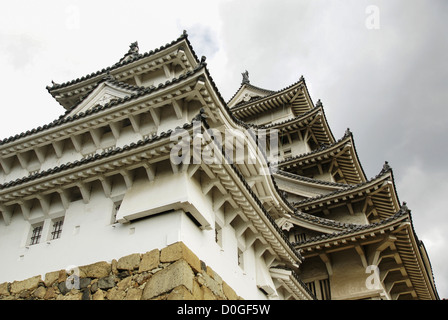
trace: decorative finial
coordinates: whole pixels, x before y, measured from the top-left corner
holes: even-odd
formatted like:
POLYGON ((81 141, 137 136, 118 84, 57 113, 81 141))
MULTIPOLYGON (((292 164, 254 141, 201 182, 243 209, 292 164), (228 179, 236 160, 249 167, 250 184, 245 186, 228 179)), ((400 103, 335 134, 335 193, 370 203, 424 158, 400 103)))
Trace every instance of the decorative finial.
POLYGON ((390 164, 389 166, 388 161, 385 161, 385 162, 383 166, 383 171, 387 171, 391 169, 390 164))
POLYGON ((317 108, 318 107, 322 106, 322 103, 320 99, 318 99, 316 103, 317 108))
POLYGON ((249 78, 249 74, 247 70, 246 71, 242 73, 243 78, 242 80, 242 84, 249 84, 250 82, 249 78))
POLYGON ((206 62, 206 58, 207 57, 203 56, 201 58, 201 64, 205 63, 206 62))
POLYGON ((345 136, 347 136, 351 135, 351 133, 350 128, 347 128, 345 132, 345 136))
POLYGON ((305 80, 303 75, 301 75, 299 81, 304 81, 305 80))
POLYGON ((130 54, 134 54, 134 53, 138 54, 139 52, 138 42, 136 41, 132 43, 131 43, 129 47, 130 47, 129 51, 127 52, 130 54))
POLYGON ((401 210, 406 212, 409 211, 408 206, 407 208, 407 203, 405 202, 403 202, 401 206, 401 210))

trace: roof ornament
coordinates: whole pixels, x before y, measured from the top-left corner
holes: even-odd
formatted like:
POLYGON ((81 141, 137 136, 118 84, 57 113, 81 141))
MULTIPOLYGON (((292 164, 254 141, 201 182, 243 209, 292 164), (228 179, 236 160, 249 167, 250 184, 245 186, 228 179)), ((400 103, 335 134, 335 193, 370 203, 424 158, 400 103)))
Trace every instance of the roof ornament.
POLYGON ((119 63, 122 63, 127 62, 136 58, 139 56, 139 49, 138 42, 136 41, 130 44, 128 52, 124 55, 124 57, 120 59, 119 63))
POLYGON ((242 85, 245 84, 249 84, 250 82, 249 78, 249 74, 247 70, 246 71, 242 73, 242 77, 243 77, 242 81, 242 85))
POLYGON ((318 99, 316 103, 316 107, 321 107, 323 105, 320 99, 318 99))
POLYGON ((351 134, 350 128, 347 128, 345 132, 344 136, 350 136, 351 134))
POLYGON ((385 172, 391 169, 390 164, 389 166, 388 161, 384 161, 386 162, 384 163, 382 171, 385 172))
POLYGON ((400 208, 402 211, 407 212, 409 211, 409 209, 406 202, 403 202, 403 203, 400 208))

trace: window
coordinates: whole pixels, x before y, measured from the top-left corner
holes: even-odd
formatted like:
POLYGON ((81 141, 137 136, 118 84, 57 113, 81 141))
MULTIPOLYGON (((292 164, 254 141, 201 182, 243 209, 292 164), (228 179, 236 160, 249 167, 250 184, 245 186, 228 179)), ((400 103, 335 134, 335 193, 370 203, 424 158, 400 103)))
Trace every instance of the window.
POLYGON ((62 230, 63 223, 63 219, 61 219, 53 221, 53 225, 50 239, 53 240, 60 238, 62 230))
POLYGON ((238 248, 238 266, 242 269, 244 270, 244 257, 243 252, 242 250, 238 248))
POLYGON ((331 296, 330 285, 329 279, 319 280, 320 286, 320 288, 322 296, 322 300, 331 300, 331 296))
POLYGON ((215 223, 215 241, 221 248, 222 246, 222 228, 218 225, 220 224, 215 223))
POLYGON ((116 217, 121 205, 122 201, 121 200, 119 201, 114 202, 113 207, 112 213, 111 224, 113 224, 117 223, 117 221, 116 217))
POLYGON ((42 224, 32 226, 32 232, 30 241, 30 245, 34 245, 39 243, 42 235, 43 226, 43 222, 42 224))
POLYGON ((295 242, 302 242, 306 241, 306 234, 304 233, 297 233, 293 236, 295 237, 295 242))

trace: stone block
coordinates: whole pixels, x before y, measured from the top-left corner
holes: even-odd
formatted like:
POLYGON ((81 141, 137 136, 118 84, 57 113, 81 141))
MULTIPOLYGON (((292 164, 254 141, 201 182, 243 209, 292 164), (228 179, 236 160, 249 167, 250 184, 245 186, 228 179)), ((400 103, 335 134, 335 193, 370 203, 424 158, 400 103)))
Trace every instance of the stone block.
POLYGON ((96 291, 92 296, 92 300, 104 300, 104 291, 103 291, 100 289, 96 291))
POLYGON ((79 276, 83 278, 100 278, 107 277, 111 272, 111 265, 105 261, 101 261, 96 263, 79 267, 79 276))
POLYGON ((98 279, 98 288, 105 290, 112 288, 115 286, 115 277, 112 275, 98 279))
POLYGON ((15 281, 11 283, 11 287, 10 289, 11 293, 16 294, 26 290, 30 290, 31 291, 37 288, 39 283, 41 282, 41 276, 35 276, 25 280, 19 281, 15 281))
POLYGON ((182 242, 177 242, 161 250, 160 257, 160 262, 173 262, 182 259, 186 261, 191 267, 195 273, 201 272, 201 262, 197 256, 182 242))
POLYGON ((54 272, 49 272, 45 274, 45 281, 44 279, 45 286, 49 287, 59 279, 59 275, 60 271, 52 271, 54 272))
POLYGON ((164 269, 154 274, 146 283, 142 296, 142 300, 148 300, 152 298, 160 295, 164 293, 168 292, 177 287, 181 285, 185 286, 188 290, 192 291, 193 287, 193 281, 194 275, 192 270, 189 265, 185 260, 182 259, 175 262, 164 269))
POLYGON ((143 290, 139 288, 129 288, 126 294, 125 300, 141 300, 143 290))
POLYGON ((133 270, 139 267, 140 261, 141 259, 140 254, 136 253, 137 254, 131 254, 123 257, 118 260, 117 265, 117 269, 120 270, 133 270))
POLYGON ((236 293, 227 283, 223 281, 222 286, 223 292, 225 296, 228 300, 239 300, 239 296, 236 293))
POLYGON ((158 249, 154 249, 154 250, 147 252, 146 253, 142 255, 141 261, 139 267, 139 273, 146 271, 149 271, 153 269, 158 267, 160 259, 159 258, 160 254, 158 249))
POLYGON ((107 300, 123 300, 126 294, 123 290, 121 290, 116 287, 114 287, 107 292, 106 296, 107 300))
POLYGON ((47 289, 45 287, 41 286, 39 287, 33 292, 33 296, 37 298, 42 299, 45 297, 47 289))
POLYGON ((10 284, 7 282, 5 282, 0 284, 0 295, 5 295, 5 296, 10 294, 9 289, 10 284))
POLYGON ((175 288, 167 295, 166 300, 193 300, 195 299, 191 292, 184 286, 182 285, 175 288))
POLYGON ((55 289, 54 291, 53 287, 48 287, 50 288, 47 288, 45 295, 43 299, 45 300, 49 300, 55 298, 56 296, 55 289))

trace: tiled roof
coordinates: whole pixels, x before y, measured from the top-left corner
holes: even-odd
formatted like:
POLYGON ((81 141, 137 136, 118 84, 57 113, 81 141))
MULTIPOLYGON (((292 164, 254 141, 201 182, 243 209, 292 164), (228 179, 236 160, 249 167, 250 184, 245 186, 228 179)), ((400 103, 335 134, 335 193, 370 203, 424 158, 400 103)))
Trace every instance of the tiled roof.
POLYGON ((402 206, 398 212, 391 216, 378 222, 367 224, 350 224, 350 226, 344 230, 328 234, 324 234, 307 239, 303 241, 295 242, 294 245, 298 246, 306 244, 310 244, 321 241, 325 240, 329 240, 343 236, 348 235, 362 231, 367 231, 386 224, 397 220, 407 215, 410 220, 410 212, 406 206, 402 206))
POLYGON ((105 74, 109 72, 122 66, 127 65, 134 62, 147 57, 151 56, 172 46, 182 41, 182 40, 186 40, 193 55, 198 63, 200 61, 194 51, 188 39, 188 35, 185 30, 182 35, 177 39, 158 48, 150 51, 143 54, 137 53, 129 56, 129 59, 122 59, 128 55, 128 53, 115 64, 84 76, 72 80, 61 84, 53 83, 53 86, 47 86, 47 90, 51 93, 52 91, 66 87, 89 79, 105 74))
POLYGON ((391 178, 393 181, 392 170, 390 167, 386 162, 379 174, 373 178, 365 182, 353 185, 349 185, 348 187, 342 188, 329 193, 320 195, 295 202, 291 203, 295 207, 311 202, 323 200, 334 196, 340 194, 353 191, 358 190, 365 186, 372 183, 390 173, 392 177, 391 178))
MULTIPOLYGON (((172 84, 177 83, 191 76, 206 66, 205 62, 202 60, 196 67, 195 69, 172 79, 171 81, 167 81, 164 83, 160 83, 156 88, 155 86, 149 87, 142 87, 128 86, 127 88, 137 89, 135 93, 123 98, 115 99, 103 105, 98 105, 86 111, 70 116, 66 117, 74 108, 69 109, 57 119, 52 122, 13 136, 0 140, 0 146, 27 136, 70 122, 87 116, 91 114, 97 113, 103 110, 111 108, 121 103, 132 100, 145 95, 150 94, 156 91, 163 89, 172 84)), ((109 79, 106 77, 100 81, 111 81, 116 85, 126 87, 125 84, 120 84, 119 82, 109 79)))

